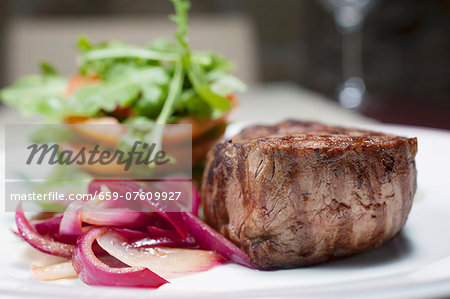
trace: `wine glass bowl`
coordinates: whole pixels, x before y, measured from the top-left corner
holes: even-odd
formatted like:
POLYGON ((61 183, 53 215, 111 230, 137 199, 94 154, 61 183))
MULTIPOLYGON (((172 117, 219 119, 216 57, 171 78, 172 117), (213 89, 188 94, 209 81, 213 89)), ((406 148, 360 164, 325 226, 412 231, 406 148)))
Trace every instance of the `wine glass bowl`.
POLYGON ((365 17, 375 2, 375 0, 319 0, 318 2, 333 15, 334 20, 337 30, 341 34, 342 40, 342 81, 337 90, 337 97, 339 102, 343 107, 351 109, 356 109, 360 107, 363 102, 366 95, 366 85, 363 78, 362 55, 362 46, 361 31, 365 17))

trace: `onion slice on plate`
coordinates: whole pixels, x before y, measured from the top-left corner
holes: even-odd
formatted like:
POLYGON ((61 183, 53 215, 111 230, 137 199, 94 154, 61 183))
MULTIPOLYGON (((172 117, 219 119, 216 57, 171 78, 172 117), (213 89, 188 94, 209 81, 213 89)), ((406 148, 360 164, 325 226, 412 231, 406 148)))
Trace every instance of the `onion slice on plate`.
POLYGON ((134 228, 145 227, 148 222, 150 221, 151 217, 150 215, 142 212, 138 212, 130 209, 125 208, 111 209, 94 209, 85 204, 81 217, 83 222, 94 225, 103 226, 116 226, 121 227, 134 228))
POLYGON ((59 228, 59 233, 61 237, 66 238, 75 238, 82 234, 82 225, 81 212, 83 207, 85 203, 77 201, 69 204, 64 212, 59 228))
POLYGON ((60 224, 62 219, 62 216, 56 216, 45 220, 41 220, 32 222, 37 232, 43 235, 58 233, 60 224))
POLYGON ((55 256, 47 255, 34 261, 30 264, 30 269, 32 273, 32 278, 36 280, 43 281, 50 281, 54 280, 63 279, 76 278, 77 274, 73 268, 71 261, 67 259, 55 256))
MULTIPOLYGON (((95 194, 101 191, 101 187, 104 185, 112 192, 117 192, 121 195, 125 196, 127 192, 131 193, 144 191, 145 192, 150 190, 143 190, 142 186, 134 182, 126 181, 128 182, 113 180, 93 180, 89 185, 88 189, 90 194, 95 194)), ((186 238, 188 236, 188 232, 184 224, 181 212, 165 212, 171 209, 166 208, 163 202, 159 201, 150 201, 143 201, 146 205, 151 211, 155 212, 168 221, 178 232, 182 238, 186 238)))
POLYGON ((227 261, 218 254, 212 251, 201 250, 197 249, 186 249, 163 247, 150 247, 146 248, 142 247, 137 248, 130 244, 118 233, 110 230, 110 231, 97 238, 98 244, 111 255, 126 264, 132 266, 143 266, 151 270, 161 276, 167 278, 172 278, 207 270, 217 265, 223 264, 227 261))
POLYGON ((149 234, 153 237, 168 237, 174 239, 180 238, 180 236, 176 230, 170 229, 161 228, 157 226, 149 225, 151 226, 147 226, 147 230, 149 234))
POLYGON ((74 249, 74 245, 57 242, 46 236, 44 236, 35 231, 26 218, 21 206, 19 203, 16 210, 15 219, 19 234, 23 239, 33 247, 37 249, 42 252, 61 257, 67 258, 71 258, 74 249))
POLYGON ((189 213, 184 213, 184 218, 186 226, 189 232, 195 239, 202 249, 212 250, 218 253, 222 256, 238 264, 240 264, 253 269, 259 269, 256 265, 252 263, 248 255, 233 243, 195 216, 189 213))
POLYGON ((165 203, 161 201, 145 201, 148 207, 165 219, 172 225, 179 234, 184 239, 188 237, 188 231, 185 225, 184 226, 183 214, 184 212, 166 212, 170 208, 164 207, 165 203))
POLYGON ((73 254, 72 262, 73 266, 79 277, 83 282, 89 285, 106 286, 134 287, 149 288, 156 288, 168 282, 168 281, 148 269, 144 267, 135 267, 113 268, 104 263, 97 258, 92 249, 93 242, 109 231, 109 228, 99 227, 90 230, 79 238, 73 254))
POLYGON ((128 240, 126 241, 134 241, 149 237, 149 234, 146 232, 135 230, 130 229, 126 228, 122 228, 112 227, 111 229, 118 232, 122 236, 128 240))
POLYGON ((176 201, 179 205, 177 209, 181 211, 192 212, 196 216, 198 216, 199 207, 200 203, 200 198, 198 190, 192 180, 186 177, 179 175, 171 175, 152 183, 152 187, 153 186, 162 191, 169 192, 173 192, 177 191, 181 193, 180 199, 176 201), (191 197, 185 196, 187 194, 191 194, 191 197))

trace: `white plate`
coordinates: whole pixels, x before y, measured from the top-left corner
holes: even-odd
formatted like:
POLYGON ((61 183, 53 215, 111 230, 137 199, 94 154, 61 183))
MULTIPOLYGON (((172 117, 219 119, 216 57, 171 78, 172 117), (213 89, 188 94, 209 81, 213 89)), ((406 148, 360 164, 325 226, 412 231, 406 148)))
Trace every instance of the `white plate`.
MULTIPOLYGON (((127 289, 86 286, 78 280, 67 280, 52 282, 39 282, 31 280, 28 268, 31 248, 11 234, 9 228, 14 226, 12 213, 0 215, 0 239, 0 292, 4 294, 30 296, 112 297, 141 297, 148 294, 157 297, 228 297, 232 296, 247 297, 293 297, 302 296, 377 297, 416 297, 450 295, 450 133, 446 131, 410 127, 392 126, 370 126, 369 128, 401 135, 418 137, 419 149, 417 157, 418 187, 414 204, 406 225, 402 233, 393 240, 379 249, 361 254, 351 258, 308 268, 268 272, 259 272, 232 264, 217 267, 209 271, 177 279, 157 290, 127 289)), ((230 132, 240 129, 241 124, 230 127, 230 132)))

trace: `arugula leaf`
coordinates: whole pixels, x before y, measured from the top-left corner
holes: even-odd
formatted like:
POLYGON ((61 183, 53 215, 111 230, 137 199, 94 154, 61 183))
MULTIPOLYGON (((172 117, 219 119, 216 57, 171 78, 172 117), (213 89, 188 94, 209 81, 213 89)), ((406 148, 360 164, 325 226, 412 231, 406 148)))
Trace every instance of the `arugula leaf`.
POLYGON ((93 60, 97 60, 115 58, 136 58, 145 60, 166 61, 177 61, 177 55, 172 53, 164 53, 142 48, 127 46, 123 46, 125 47, 120 47, 100 49, 90 51, 85 53, 81 58, 82 64, 93 60))
POLYGON ((201 119, 205 119, 211 116, 212 112, 212 108, 196 93, 194 89, 187 89, 182 92, 180 99, 177 103, 174 109, 175 111, 175 115, 179 117, 190 116, 195 116, 201 119))
POLYGON ((146 117, 140 116, 136 116, 138 117, 134 117, 126 119, 123 123, 125 124, 136 125, 147 125, 154 124, 154 121, 146 117))
POLYGON ((40 68, 42 75, 47 76, 55 76, 59 75, 59 74, 53 66, 49 63, 45 61, 42 61, 40 64, 40 68))
POLYGON ((193 55, 202 55, 209 58, 210 62, 209 64, 202 65, 204 68, 205 72, 216 71, 230 72, 231 71, 235 68, 234 64, 229 61, 224 57, 223 56, 216 53, 206 52, 202 53, 198 53, 193 55))
POLYGON ((163 68, 159 67, 153 67, 145 69, 129 69, 119 75, 113 76, 111 80, 102 83, 97 85, 85 87, 78 90, 68 99, 65 102, 65 113, 69 115, 95 115, 101 110, 108 112, 114 111, 117 106, 122 107, 127 107, 131 105, 136 101, 143 91, 147 89, 152 85, 164 85, 169 83, 169 76, 163 68))
POLYGON ((190 2, 185 0, 170 0, 175 8, 175 15, 170 15, 170 19, 177 24, 177 31, 175 32, 175 36, 183 50, 189 53, 190 51, 189 46, 186 39, 187 34, 188 22, 188 17, 187 15, 190 8, 190 2))
POLYGON ((190 7, 190 2, 183 0, 171 0, 175 8, 176 14, 171 16, 171 18, 178 26, 175 36, 183 50, 182 58, 184 67, 187 69, 187 73, 189 78, 197 93, 212 107, 224 111, 231 109, 231 103, 224 97, 215 93, 211 90, 205 74, 200 66, 192 61, 191 56, 191 51, 186 39, 187 31, 187 20, 188 18, 187 13, 190 7))
POLYGON ((145 116, 148 118, 156 118, 159 114, 164 104, 167 93, 163 87, 161 86, 151 84, 151 85, 142 85, 141 95, 140 99, 134 104, 133 109, 137 115, 141 116, 145 116))
POLYGON ((211 90, 209 82, 208 82, 204 73, 198 65, 191 63, 188 67, 187 71, 189 78, 193 85, 199 95, 213 107, 218 109, 222 111, 226 111, 231 109, 231 104, 227 99, 211 90))
POLYGON ((162 38, 157 38, 147 45, 146 48, 152 50, 160 52, 169 53, 179 53, 180 49, 178 44, 174 41, 172 39, 162 38))
POLYGON ((133 82, 120 82, 119 84, 115 84, 111 82, 111 83, 87 87, 77 90, 73 96, 67 102, 67 107, 65 112, 69 115, 87 115, 92 116, 97 114, 101 110, 108 112, 114 111, 117 106, 126 107, 130 105, 138 97, 140 90, 139 85, 133 82))
POLYGON ((170 82, 169 91, 166 101, 161 112, 156 120, 156 124, 165 124, 172 113, 174 105, 179 96, 181 92, 182 86, 184 79, 184 74, 182 64, 180 60, 176 65, 175 70, 172 81, 170 82))
POLYGON ((54 118, 59 116, 59 112, 62 106, 60 99, 60 96, 66 88, 67 80, 58 76, 48 76, 30 75, 22 78, 9 87, 5 88, 0 91, 0 97, 6 104, 17 108, 26 116, 38 113, 54 118))
POLYGON ((77 42, 77 48, 82 52, 88 51, 92 49, 93 46, 92 45, 88 38, 85 36, 79 36, 77 42))
MULTIPOLYGON (((119 62, 123 62, 127 59, 131 61, 139 62, 144 64, 149 61, 156 62, 176 62, 179 58, 179 49, 177 45, 170 41, 160 39, 155 42, 150 44, 147 48, 142 48, 121 43, 111 43, 105 44, 95 47, 91 46, 83 49, 82 54, 78 59, 80 67, 84 71, 90 68, 96 69, 102 73, 101 67, 105 68, 105 65, 119 62)), ((199 53, 197 54, 193 54, 193 61, 207 67, 212 66, 216 58, 210 53, 199 53)))
POLYGON ((218 71, 213 73, 208 74, 208 78, 211 82, 211 90, 218 94, 225 96, 230 94, 236 91, 239 92, 244 92, 247 90, 247 86, 244 83, 234 76, 218 71))

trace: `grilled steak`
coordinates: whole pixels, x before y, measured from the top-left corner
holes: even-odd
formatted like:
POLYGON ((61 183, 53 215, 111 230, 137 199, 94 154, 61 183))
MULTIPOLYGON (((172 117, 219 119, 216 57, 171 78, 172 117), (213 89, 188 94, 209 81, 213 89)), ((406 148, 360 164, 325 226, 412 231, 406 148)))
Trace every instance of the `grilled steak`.
POLYGON ((417 138, 406 138, 370 131, 332 127, 313 122, 286 121, 273 126, 255 126, 245 129, 235 137, 219 143, 208 153, 201 191, 205 218, 209 224, 245 251, 255 263, 263 269, 275 269, 307 266, 349 256, 367 249, 376 248, 394 237, 402 228, 409 213, 416 188, 416 172, 414 159, 417 149, 417 138))

